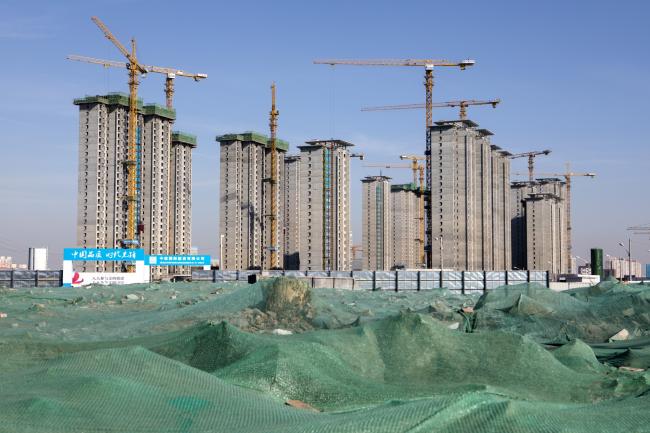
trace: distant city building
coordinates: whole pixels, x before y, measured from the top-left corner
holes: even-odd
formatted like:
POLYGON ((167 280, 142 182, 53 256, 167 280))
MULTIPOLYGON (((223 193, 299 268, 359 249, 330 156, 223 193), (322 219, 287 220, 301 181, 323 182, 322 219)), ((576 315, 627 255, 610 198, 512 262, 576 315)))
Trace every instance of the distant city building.
POLYGON ((28 270, 48 270, 48 248, 29 248, 28 253, 28 270))
POLYGON ((576 271, 576 267, 567 261, 568 251, 568 237, 566 199, 566 183, 557 178, 549 178, 522 182, 515 182, 511 183, 512 217, 511 227, 512 233, 512 266, 517 269, 548 270, 554 274, 568 274, 576 271))
POLYGON ((392 244, 392 220, 391 191, 390 178, 385 176, 367 176, 361 180, 362 184, 362 230, 363 270, 390 270, 393 265, 392 255, 393 251, 392 244))
MULTIPOLYGON (((227 270, 250 269, 271 269, 270 252, 271 233, 270 229, 271 201, 271 161, 270 138, 252 131, 239 134, 229 134, 217 137, 220 144, 220 218, 219 232, 223 237, 223 246, 222 269, 227 270)), ((284 226, 283 207, 279 201, 276 205, 278 214, 276 239, 281 243, 282 239, 279 229, 284 226)), ((288 148, 288 143, 279 139, 275 141, 278 154, 278 161, 282 161, 288 148)), ((279 171, 278 185, 283 185, 284 173, 284 164, 278 163, 279 171)), ((285 253, 279 250, 280 258, 285 253)))
MULTIPOLYGON (((123 94, 108 94, 75 99, 74 104, 79 106, 79 164, 77 218, 77 246, 92 248, 120 248, 127 239, 128 199, 127 168, 130 164, 128 152, 128 137, 129 97, 123 94)), ((153 104, 144 105, 138 100, 138 120, 136 140, 136 196, 131 198, 136 202, 136 237, 146 254, 168 254, 185 248, 180 245, 170 246, 171 218, 178 207, 178 197, 172 197, 171 189, 184 188, 176 182, 186 182, 191 169, 186 165, 191 159, 184 158, 180 166, 173 164, 174 148, 171 129, 176 111, 153 104)), ((120 262, 80 262, 76 269, 87 271, 119 271, 120 262)), ((167 274, 168 269, 164 267, 152 267, 153 278, 167 274)), ((191 197, 187 188, 182 196, 185 201, 184 207, 189 213, 191 197)), ((183 233, 190 233, 188 229, 181 224, 183 233)), ((176 137, 191 137, 178 132, 176 137)))
POLYGON ((350 185, 350 148, 354 145, 346 141, 333 139, 309 141, 299 147, 301 154, 300 169, 300 203, 301 207, 300 220, 300 270, 351 270, 350 185))
POLYGON ((0 269, 11 269, 13 264, 12 257, 10 256, 0 256, 0 269))
POLYGON ((592 271, 592 270, 591 266, 587 264, 588 265, 584 265, 578 266, 578 271, 577 273, 581 275, 591 275, 592 271))
POLYGON ((404 184, 391 185, 392 243, 392 267, 411 269, 422 267, 422 261, 420 257, 420 210, 419 187, 412 183, 404 184))
POLYGON ((644 268, 638 260, 633 259, 629 262, 627 258, 616 258, 610 256, 606 261, 605 265, 606 269, 610 270, 610 275, 618 279, 627 278, 630 274, 630 264, 631 266, 632 278, 638 278, 645 277, 644 268))
POLYGON ((431 128, 432 143, 431 166, 432 192, 431 202, 431 267, 439 267, 441 263, 447 268, 461 270, 502 270, 511 268, 510 209, 510 164, 509 153, 490 143, 491 132, 485 129, 479 129, 477 124, 469 120, 438 121, 431 128), (442 246, 438 241, 442 237, 442 246))
POLYGON ((300 221, 304 208, 301 204, 300 199, 300 192, 302 188, 300 182, 300 155, 287 155, 284 159, 284 177, 281 192, 281 199, 284 209, 283 244, 282 252, 283 250, 284 269, 289 270, 300 270, 300 252, 301 238, 300 221))

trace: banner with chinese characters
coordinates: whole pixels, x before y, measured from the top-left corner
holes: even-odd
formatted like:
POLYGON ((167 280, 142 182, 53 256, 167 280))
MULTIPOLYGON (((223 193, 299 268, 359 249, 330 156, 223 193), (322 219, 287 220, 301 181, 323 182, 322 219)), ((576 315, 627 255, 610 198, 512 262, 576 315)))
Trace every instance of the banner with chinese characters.
POLYGON ((150 255, 146 261, 149 266, 209 266, 211 262, 211 257, 208 255, 150 255))
POLYGON ((63 260, 78 261, 143 261, 145 256, 143 249, 109 249, 87 248, 65 248, 63 260))

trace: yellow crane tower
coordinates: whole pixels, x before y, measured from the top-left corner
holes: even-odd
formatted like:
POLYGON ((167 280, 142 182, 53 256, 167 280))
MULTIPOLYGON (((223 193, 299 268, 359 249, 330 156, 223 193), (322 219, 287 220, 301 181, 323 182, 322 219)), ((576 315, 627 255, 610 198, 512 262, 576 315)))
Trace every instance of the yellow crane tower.
POLYGON ((534 179, 534 161, 535 157, 542 155, 547 155, 551 153, 551 150, 545 150, 541 151, 533 151, 520 153, 511 155, 510 158, 511 159, 526 157, 528 158, 528 168, 529 180, 531 183, 534 179))
MULTIPOLYGON (((370 59, 366 60, 344 59, 319 59, 314 61, 315 64, 338 65, 369 66, 388 66, 411 67, 424 67, 425 71, 425 79, 424 83, 425 89, 426 129, 426 146, 425 150, 426 162, 426 187, 427 191, 431 192, 431 139, 430 126, 432 126, 432 110, 433 106, 432 93, 434 83, 433 74, 434 67, 457 67, 463 70, 475 64, 475 60, 469 59, 458 61, 453 61, 437 59, 370 59)), ((430 218, 425 218, 427 226, 426 235, 430 242, 431 235, 430 218)), ((427 261, 427 265, 430 266, 430 254, 428 254, 427 261)), ((426 206, 428 212, 430 204, 426 206)))
MULTIPOLYGON (((571 179, 574 177, 588 177, 593 178, 597 174, 588 172, 584 173, 572 172, 570 168, 570 163, 566 163, 566 172, 562 173, 537 173, 538 176, 564 177, 566 184, 566 204, 567 236, 568 240, 567 253, 567 263, 571 264, 572 244, 572 234, 571 211, 571 179)), ((521 173, 515 173, 515 175, 525 175, 521 173)))
MULTIPOLYGON (((177 77, 185 77, 194 79, 195 81, 199 81, 208 77, 208 75, 203 73, 191 73, 175 68, 146 65, 141 65, 146 71, 146 73, 155 73, 164 74, 166 77, 165 87, 166 103, 167 108, 173 108, 174 80, 177 77)), ((76 55, 70 55, 66 58, 70 60, 101 65, 105 67, 112 67, 125 69, 129 68, 128 64, 124 62, 100 59, 91 57, 76 55)))
POLYGON ((425 242, 425 217, 424 194, 424 166, 417 161, 421 160, 425 160, 425 156, 411 155, 401 155, 399 159, 408 160, 412 160, 411 164, 391 164, 373 163, 363 165, 366 167, 374 167, 392 169, 411 169, 413 172, 413 184, 418 185, 418 172, 419 174, 419 214, 417 219, 419 220, 419 238, 417 240, 419 244, 419 249, 420 263, 422 267, 426 267, 425 242))
MULTIPOLYGON (((495 99, 491 100, 457 100, 430 104, 432 108, 455 107, 460 107, 459 119, 464 120, 467 118, 467 107, 474 105, 490 105, 494 108, 502 101, 499 99, 495 99)), ((360 110, 362 111, 385 111, 394 110, 417 109, 426 108, 426 104, 420 104, 415 104, 393 105, 383 106, 365 107, 360 110)))
POLYGON ((269 123, 270 129, 271 159, 271 177, 270 181, 271 191, 271 212, 270 217, 271 223, 270 244, 269 248, 270 252, 270 263, 271 269, 280 269, 278 258, 277 231, 277 211, 278 191, 277 187, 278 177, 278 168, 276 142, 277 126, 277 119, 280 113, 276 108, 276 86, 274 81, 271 86, 272 100, 269 123))
MULTIPOLYGON (((139 246, 136 230, 136 211, 138 195, 136 182, 137 136, 137 94, 139 82, 138 75, 144 75, 149 72, 162 73, 167 75, 166 91, 167 97, 167 106, 171 108, 173 92, 173 79, 177 76, 185 76, 193 78, 197 81, 208 76, 204 74, 188 74, 177 69, 157 67, 141 64, 137 58, 135 37, 131 39, 131 51, 130 53, 98 17, 94 16, 90 19, 96 24, 110 42, 124 55, 128 62, 115 62, 79 56, 69 56, 69 59, 99 64, 109 67, 127 68, 129 79, 129 110, 128 127, 127 158, 123 163, 127 168, 127 194, 125 198, 127 205, 127 226, 126 239, 122 239, 121 243, 124 248, 133 248, 139 246)), ((129 271, 134 267, 129 266, 129 271)))

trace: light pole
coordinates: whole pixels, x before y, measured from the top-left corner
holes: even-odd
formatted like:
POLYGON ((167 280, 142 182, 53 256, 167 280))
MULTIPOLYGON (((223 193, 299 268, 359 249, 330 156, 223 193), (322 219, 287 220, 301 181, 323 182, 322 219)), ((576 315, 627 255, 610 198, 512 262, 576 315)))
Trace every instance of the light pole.
POLYGON ((443 257, 443 240, 442 236, 440 236, 433 239, 439 241, 440 259, 440 268, 442 272, 444 266, 443 257))
POLYGON ((222 270, 223 270, 224 266, 223 255, 223 241, 225 236, 224 234, 220 234, 220 258, 219 269, 222 270))
POLYGON ((619 244, 627 253, 628 257, 628 282, 631 282, 632 275, 631 268, 631 238, 629 238, 628 241, 628 248, 625 248, 624 244, 620 241, 619 244))

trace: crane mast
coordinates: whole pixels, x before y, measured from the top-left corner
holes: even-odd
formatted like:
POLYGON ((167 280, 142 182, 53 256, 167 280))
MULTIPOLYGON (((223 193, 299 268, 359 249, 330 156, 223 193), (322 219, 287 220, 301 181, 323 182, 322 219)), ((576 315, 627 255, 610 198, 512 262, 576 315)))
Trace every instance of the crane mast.
POLYGON ((533 182, 534 178, 534 159, 538 156, 543 155, 547 155, 551 153, 549 149, 541 151, 534 151, 526 152, 515 154, 510 156, 510 159, 514 159, 518 158, 527 157, 528 159, 528 168, 529 182, 533 182))
POLYGON ((280 267, 278 260, 277 229, 277 220, 278 190, 277 186, 278 180, 278 167, 276 141, 277 131, 277 119, 280 113, 276 108, 276 86, 273 82, 271 87, 272 101, 269 124, 270 128, 271 160, 271 179, 270 181, 271 193, 270 236, 270 265, 272 269, 279 269, 280 267))

